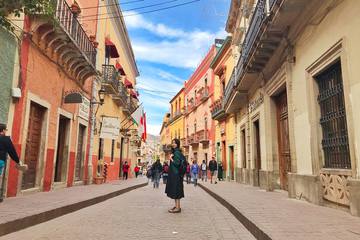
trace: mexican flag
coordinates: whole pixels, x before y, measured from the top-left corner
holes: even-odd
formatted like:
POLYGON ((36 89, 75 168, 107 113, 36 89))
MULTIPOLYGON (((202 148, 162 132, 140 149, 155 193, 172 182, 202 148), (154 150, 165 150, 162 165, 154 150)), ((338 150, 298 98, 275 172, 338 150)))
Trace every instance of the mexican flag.
POLYGON ((142 138, 144 140, 142 141, 146 141, 146 134, 147 136, 146 129, 146 114, 142 105, 140 105, 131 115, 132 118, 135 125, 137 126, 138 130, 138 136, 142 138))

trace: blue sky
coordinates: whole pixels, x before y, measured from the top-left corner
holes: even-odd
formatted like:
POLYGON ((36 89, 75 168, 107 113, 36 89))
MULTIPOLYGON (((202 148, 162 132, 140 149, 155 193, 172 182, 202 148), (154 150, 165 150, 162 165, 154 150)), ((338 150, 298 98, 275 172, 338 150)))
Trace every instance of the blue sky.
MULTIPOLYGON (((225 25, 230 4, 230 0, 203 0, 187 5, 175 8, 143 15, 126 16, 137 12, 127 10, 152 4, 160 3, 170 1, 168 0, 145 0, 137 3, 125 4, 121 6, 129 33, 138 67, 140 72, 140 76, 137 80, 137 84, 140 94, 140 100, 143 104, 147 115, 147 129, 150 134, 158 135, 160 130, 164 114, 169 111, 169 100, 183 87, 183 82, 189 78, 216 38, 226 38, 225 25)), ((190 0, 178 0, 171 3, 153 8, 148 8, 136 11, 140 12, 187 2, 190 0)))

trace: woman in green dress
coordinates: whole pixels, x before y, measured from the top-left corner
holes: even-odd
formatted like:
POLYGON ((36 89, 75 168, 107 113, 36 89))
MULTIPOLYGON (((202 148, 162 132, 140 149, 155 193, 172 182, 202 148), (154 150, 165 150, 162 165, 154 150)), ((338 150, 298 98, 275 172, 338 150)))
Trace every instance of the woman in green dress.
POLYGON ((180 213, 181 211, 180 203, 180 199, 184 197, 183 182, 183 174, 180 169, 182 165, 182 161, 185 161, 185 156, 181 153, 180 148, 180 143, 179 139, 175 139, 173 140, 172 141, 172 154, 170 158, 170 164, 167 183, 165 192, 169 198, 174 199, 175 201, 175 206, 171 209, 168 211, 171 213, 180 213))

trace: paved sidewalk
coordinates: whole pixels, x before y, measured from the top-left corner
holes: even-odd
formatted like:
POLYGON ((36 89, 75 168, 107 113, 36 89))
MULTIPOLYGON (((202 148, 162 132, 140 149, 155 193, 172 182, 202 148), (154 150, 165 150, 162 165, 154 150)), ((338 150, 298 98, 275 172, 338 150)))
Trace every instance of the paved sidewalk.
POLYGON ((176 214, 168 213, 168 209, 173 206, 174 201, 166 197, 163 184, 161 184, 159 189, 153 189, 152 185, 138 189, 92 206, 32 227, 1 237, 0 240, 22 240, 26 239, 37 240, 119 240, 123 239, 130 240, 256 240, 235 217, 220 204, 200 188, 196 188, 191 185, 185 185, 185 198, 181 200, 182 213, 176 214))
POLYGON ((6 198, 3 203, 0 204, 0 236, 21 229, 31 226, 80 209, 109 199, 125 192, 128 190, 136 187, 147 182, 147 178, 139 178, 137 179, 130 179, 126 181, 114 181, 109 183, 98 185, 86 185, 60 189, 48 192, 42 192, 20 196, 13 198, 6 198))
POLYGON ((271 238, 275 240, 280 239, 288 240, 303 239, 315 240, 319 239, 336 240, 355 240, 360 239, 360 218, 351 216, 349 213, 340 210, 319 206, 303 201, 288 198, 286 191, 281 191, 267 192, 258 188, 237 183, 225 182, 221 182, 217 184, 201 183, 202 185, 225 200, 237 209, 243 215, 271 238))

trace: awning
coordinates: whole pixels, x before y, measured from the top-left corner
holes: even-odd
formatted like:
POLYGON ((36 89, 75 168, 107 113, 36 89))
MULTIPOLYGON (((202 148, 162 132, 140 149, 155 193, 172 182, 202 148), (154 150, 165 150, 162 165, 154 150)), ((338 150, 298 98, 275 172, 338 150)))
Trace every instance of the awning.
POLYGON ((115 67, 116 67, 116 68, 120 74, 120 75, 125 76, 126 74, 123 68, 117 59, 115 67))
POLYGON ((133 98, 138 99, 138 95, 137 92, 132 89, 130 90, 130 94, 133 98))
POLYGON ((133 88, 133 85, 131 81, 129 81, 126 77, 124 83, 127 88, 133 88))
POLYGON ((106 56, 108 58, 118 58, 119 56, 119 54, 115 45, 109 38, 105 38, 105 42, 106 56))

